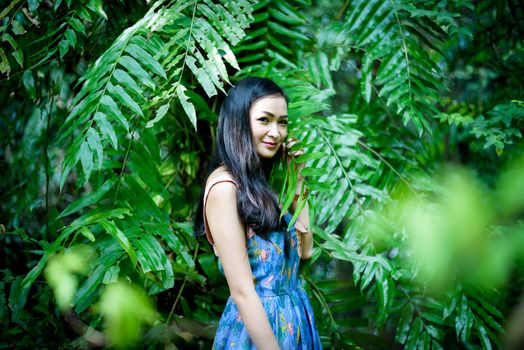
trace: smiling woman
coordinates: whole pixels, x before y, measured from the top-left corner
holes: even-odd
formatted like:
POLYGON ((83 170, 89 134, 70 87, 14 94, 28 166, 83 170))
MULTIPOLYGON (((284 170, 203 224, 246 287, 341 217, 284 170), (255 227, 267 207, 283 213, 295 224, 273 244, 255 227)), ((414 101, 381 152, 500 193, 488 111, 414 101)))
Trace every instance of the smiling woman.
MULTIPOLYGON (((206 235, 219 259, 219 266, 226 278, 231 293, 220 321, 214 343, 214 349, 322 349, 309 299, 298 277, 299 260, 311 257, 312 237, 308 230, 309 220, 307 204, 299 214, 295 226, 288 230, 291 214, 281 215, 278 197, 268 184, 267 180, 272 169, 296 140, 289 140, 286 148, 288 116, 287 96, 273 81, 263 78, 247 78, 237 83, 228 93, 220 112, 216 149, 196 220, 196 231, 206 235)), ((301 150, 285 154, 289 157, 300 155, 301 150)))
POLYGON ((288 133, 287 128, 288 121, 287 110, 287 102, 282 95, 272 95, 260 99, 253 104, 250 111, 250 119, 253 141, 255 149, 258 155, 263 158, 272 158, 279 149, 286 138, 288 133))

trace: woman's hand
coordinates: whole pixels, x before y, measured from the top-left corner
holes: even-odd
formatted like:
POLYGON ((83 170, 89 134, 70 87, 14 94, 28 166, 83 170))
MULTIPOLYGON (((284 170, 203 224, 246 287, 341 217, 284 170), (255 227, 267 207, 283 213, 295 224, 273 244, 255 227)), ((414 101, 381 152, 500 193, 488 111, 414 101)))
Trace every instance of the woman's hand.
POLYGON ((299 172, 299 180, 302 180, 302 176, 301 172, 305 165, 305 163, 298 163, 293 159, 305 154, 304 150, 301 148, 297 150, 290 150, 294 145, 300 142, 297 138, 288 138, 286 142, 283 145, 283 153, 286 158, 287 165, 293 164, 295 170, 299 172))
POLYGON ((293 164, 295 170, 298 171, 298 179, 295 193, 295 197, 291 205, 291 208, 293 212, 297 209, 297 201, 300 196, 306 200, 302 209, 298 216, 295 228, 299 233, 298 237, 299 241, 299 255, 301 259, 307 259, 311 258, 313 251, 313 239, 309 229, 310 218, 309 217, 309 207, 307 201, 308 190, 304 186, 303 190, 303 180, 302 171, 305 166, 305 162, 296 163, 295 158, 305 154, 304 150, 302 148, 292 151, 291 150, 292 147, 299 142, 296 138, 289 138, 286 143, 283 144, 283 148, 287 163, 289 165, 293 164))
POLYGON ((295 150, 291 150, 293 146, 300 142, 297 138, 289 138, 283 145, 283 149, 286 159, 288 166, 292 164, 294 169, 298 174, 298 180, 296 188, 296 196, 300 195, 302 188, 303 180, 302 171, 305 166, 305 162, 296 162, 296 158, 304 154, 305 154, 304 150, 301 148, 295 150))

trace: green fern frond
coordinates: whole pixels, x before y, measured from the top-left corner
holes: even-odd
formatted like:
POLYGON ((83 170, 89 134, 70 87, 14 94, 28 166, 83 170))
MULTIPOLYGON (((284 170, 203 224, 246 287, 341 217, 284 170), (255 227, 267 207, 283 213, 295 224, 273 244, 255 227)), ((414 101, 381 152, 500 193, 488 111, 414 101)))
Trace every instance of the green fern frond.
POLYGON ((366 101, 371 101, 373 85, 378 86, 378 95, 386 100, 386 106, 390 106, 405 124, 411 121, 420 135, 425 130, 430 131, 428 122, 438 111, 435 106, 445 80, 438 61, 442 58, 442 52, 438 49, 450 30, 448 26, 454 26, 453 14, 440 12, 431 8, 431 3, 426 4, 422 7, 420 3, 392 1, 353 1, 347 11, 348 15, 342 30, 348 37, 346 45, 363 50, 361 90, 366 101))
POLYGON ((305 24, 306 20, 292 4, 292 2, 284 0, 269 0, 258 2, 254 7, 254 20, 250 31, 234 50, 239 57, 239 61, 245 64, 246 66, 241 73, 248 74, 259 70, 270 62, 279 63, 288 68, 294 69, 298 68, 297 62, 298 58, 290 48, 292 47, 303 46, 309 41, 308 37, 300 32, 299 26, 305 24))
POLYGON ((75 138, 86 140, 87 131, 94 136, 93 128, 99 129, 100 143, 95 142, 96 138, 91 138, 91 143, 86 141, 72 144, 68 149, 61 186, 74 166, 80 161, 87 181, 92 171, 101 170, 104 146, 109 142, 114 148, 118 148, 118 138, 122 133, 114 127, 122 127, 125 133, 132 131, 132 125, 141 125, 146 114, 144 111, 163 100, 179 99, 192 124, 196 129, 196 114, 193 105, 184 92, 188 89, 181 80, 185 67, 189 68, 208 96, 217 95, 217 88, 224 91, 223 81, 229 82, 228 75, 224 60, 234 68, 239 69, 235 56, 226 41, 235 44, 245 35, 244 29, 249 25, 252 18, 250 10, 251 2, 243 1, 239 5, 245 12, 235 11, 227 1, 222 4, 215 4, 209 1, 202 4, 182 1, 175 1, 164 8, 158 3, 139 21, 121 34, 113 44, 95 63, 80 81, 83 85, 73 102, 75 106, 59 132, 61 140, 77 130, 81 131, 75 138), (147 100, 158 89, 164 92, 151 102, 147 100), (191 12, 191 17, 185 16, 184 11, 191 12), (164 41, 165 36, 170 36, 170 40, 164 41), (177 81, 166 88, 170 81, 177 81), (93 163, 95 155, 98 161, 93 163), (190 28, 184 28, 189 23, 190 28))

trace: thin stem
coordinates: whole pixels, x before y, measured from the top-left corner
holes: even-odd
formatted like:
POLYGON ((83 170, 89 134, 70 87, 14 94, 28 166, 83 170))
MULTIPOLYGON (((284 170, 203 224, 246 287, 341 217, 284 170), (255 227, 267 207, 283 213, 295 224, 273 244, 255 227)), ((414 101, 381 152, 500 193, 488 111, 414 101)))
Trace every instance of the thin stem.
POLYGON ((45 215, 46 235, 46 239, 49 239, 50 235, 49 220, 49 189, 50 175, 49 177, 50 169, 49 158, 48 154, 50 131, 50 122, 51 116, 53 112, 54 100, 54 95, 50 100, 50 104, 47 115, 46 134, 44 144, 44 150, 45 172, 45 215))
MULTIPOLYGON (((398 11, 395 10, 395 17, 399 27, 399 29, 401 36, 404 54, 406 63, 406 67, 408 78, 409 94, 410 108, 413 109, 412 88, 411 76, 410 67, 410 63, 408 55, 408 50, 405 37, 404 34, 403 28, 401 24, 400 19, 398 15, 398 11)), ((390 0, 390 4, 391 3, 393 8, 394 8, 394 4, 392 0, 390 0)))
MULTIPOLYGON (((176 306, 177 305, 182 293, 183 289, 184 289, 188 279, 188 275, 186 274, 183 281, 182 285, 180 288, 174 303, 167 318, 165 323, 167 324, 172 316, 176 306)), ((193 258, 193 261, 197 259, 196 258, 198 252, 199 246, 199 242, 197 241, 193 258)))
POLYGON ((367 145, 363 142, 357 139, 357 143, 364 148, 375 155, 381 161, 389 167, 395 174, 399 179, 403 181, 406 185, 413 193, 417 198, 417 199, 421 200, 420 196, 419 195, 406 179, 406 178, 399 173, 385 158, 376 151, 367 145))
POLYGON ((324 310, 326 310, 332 325, 337 326, 336 322, 330 309, 324 296, 324 294, 315 284, 309 277, 302 274, 304 278, 312 288, 317 298, 324 308, 324 310))
POLYGON ((176 83, 178 84, 180 83, 186 64, 186 59, 189 51, 192 34, 193 27, 196 11, 197 4, 198 0, 195 0, 194 3, 193 12, 190 27, 189 33, 187 41, 186 50, 184 57, 183 63, 178 82, 176 83))
POLYGON ((341 20, 345 13, 350 2, 351 1, 347 0, 345 2, 339 11, 336 17, 337 20, 341 20))
POLYGON ((330 149, 341 169, 343 174, 347 181, 351 189, 355 196, 355 201, 362 215, 364 213, 363 209, 359 201, 359 199, 352 183, 349 177, 349 175, 344 167, 342 162, 338 156, 337 152, 335 150, 327 138, 322 131, 323 130, 318 129, 319 132, 322 137, 323 138, 330 149))
MULTIPOLYGON (((16 16, 16 15, 20 10, 24 4, 26 2, 24 1, 17 9, 13 15, 12 15, 4 29, 0 37, 2 40, 3 42, 3 37, 10 25, 13 20, 16 16)), ((9 13, 10 9, 16 5, 19 0, 15 0, 5 9, 4 9, 0 15, 0 19, 2 19, 9 13)))

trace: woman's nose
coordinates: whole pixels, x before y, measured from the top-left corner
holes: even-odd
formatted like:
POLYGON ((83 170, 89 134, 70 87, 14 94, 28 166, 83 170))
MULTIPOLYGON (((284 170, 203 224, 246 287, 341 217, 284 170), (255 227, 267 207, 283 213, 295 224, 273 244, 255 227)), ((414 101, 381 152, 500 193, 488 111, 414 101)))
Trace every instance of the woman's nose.
POLYGON ((274 137, 278 137, 279 135, 278 127, 276 123, 272 123, 267 127, 269 128, 268 133, 269 136, 274 137))

